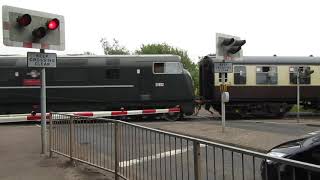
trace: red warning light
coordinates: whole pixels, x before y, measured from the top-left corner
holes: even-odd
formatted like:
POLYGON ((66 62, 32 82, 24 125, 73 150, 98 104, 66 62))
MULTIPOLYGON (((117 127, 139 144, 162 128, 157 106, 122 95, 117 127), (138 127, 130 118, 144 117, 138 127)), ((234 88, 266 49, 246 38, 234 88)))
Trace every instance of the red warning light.
POLYGON ((29 14, 25 14, 23 15, 18 17, 17 19, 17 23, 21 26, 26 26, 30 24, 32 19, 31 20, 31 16, 29 14))
POLYGON ((47 28, 50 30, 54 30, 58 28, 59 26, 59 20, 57 18, 50 20, 47 24, 47 28))

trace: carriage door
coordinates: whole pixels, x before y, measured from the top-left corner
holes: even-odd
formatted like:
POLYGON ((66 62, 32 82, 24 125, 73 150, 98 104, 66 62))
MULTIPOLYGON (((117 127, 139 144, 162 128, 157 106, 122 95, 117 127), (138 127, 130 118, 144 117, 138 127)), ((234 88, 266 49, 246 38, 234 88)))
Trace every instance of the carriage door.
POLYGON ((152 94, 153 80, 152 65, 150 65, 150 62, 140 62, 140 65, 138 70, 137 68, 138 81, 140 100, 143 101, 147 101, 152 99, 152 94))

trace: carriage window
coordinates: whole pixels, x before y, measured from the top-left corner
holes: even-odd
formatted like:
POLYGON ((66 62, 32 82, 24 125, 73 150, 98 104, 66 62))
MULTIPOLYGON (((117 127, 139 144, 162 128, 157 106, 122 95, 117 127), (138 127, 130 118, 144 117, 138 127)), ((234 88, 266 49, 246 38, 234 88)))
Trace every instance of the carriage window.
POLYGON ((153 68, 154 75, 155 74, 181 74, 183 69, 182 64, 179 62, 165 62, 163 63, 154 63, 153 68))
POLYGON ((120 69, 106 69, 105 78, 108 79, 119 79, 120 77, 120 69))
POLYGON ((235 66, 234 69, 234 84, 246 84, 246 67, 244 66, 235 66))
POLYGON ((69 69, 55 69, 54 74, 55 80, 58 81, 88 81, 88 73, 86 69, 71 69, 67 68, 69 69))
MULTIPOLYGON (((219 82, 222 82, 222 73, 219 73, 219 82)), ((225 82, 229 81, 228 80, 228 73, 225 73, 225 82)))
POLYGON ((256 84, 277 84, 277 75, 278 77, 277 71, 277 67, 275 66, 257 66, 256 69, 256 84))
POLYGON ((290 78, 290 84, 297 84, 297 73, 299 68, 300 72, 300 79, 299 83, 302 84, 310 84, 311 80, 311 76, 310 75, 308 76, 304 76, 303 74, 308 71, 310 71, 310 67, 291 67, 289 68, 290 78))

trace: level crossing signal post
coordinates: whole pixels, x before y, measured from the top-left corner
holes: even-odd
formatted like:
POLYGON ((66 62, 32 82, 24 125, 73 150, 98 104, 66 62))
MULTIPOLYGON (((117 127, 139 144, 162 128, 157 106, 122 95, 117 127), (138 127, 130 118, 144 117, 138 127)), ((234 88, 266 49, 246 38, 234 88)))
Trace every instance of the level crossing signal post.
POLYGON ((233 71, 232 61, 237 61, 242 60, 243 55, 241 46, 242 47, 246 42, 246 40, 241 40, 239 37, 235 36, 218 33, 216 35, 216 58, 222 60, 222 63, 215 63, 214 68, 215 66, 214 71, 217 73, 221 73, 221 85, 220 89, 221 93, 221 111, 222 129, 223 133, 225 129, 225 103, 230 101, 229 100, 229 92, 228 92, 225 84, 226 82, 226 74, 228 73, 232 73, 233 71))
POLYGON ((298 67, 297 72, 297 80, 296 78, 297 82, 297 123, 300 123, 300 81, 301 77, 300 79, 301 68, 298 67))
POLYGON ((47 147, 46 128, 46 83, 45 68, 56 68, 57 55, 54 53, 45 53, 45 49, 54 50, 59 50, 61 51, 65 49, 65 38, 64 17, 60 15, 26 9, 4 5, 2 8, 3 40, 4 45, 16 47, 40 49, 40 52, 27 52, 27 68, 41 68, 41 138, 42 146, 41 153, 44 154, 47 152, 46 147, 47 147))
POLYGON ((297 92, 297 123, 300 123, 300 84, 301 84, 300 82, 302 78, 306 78, 312 76, 310 75, 314 73, 314 70, 312 70, 302 67, 295 67, 297 68, 296 70, 297 92))

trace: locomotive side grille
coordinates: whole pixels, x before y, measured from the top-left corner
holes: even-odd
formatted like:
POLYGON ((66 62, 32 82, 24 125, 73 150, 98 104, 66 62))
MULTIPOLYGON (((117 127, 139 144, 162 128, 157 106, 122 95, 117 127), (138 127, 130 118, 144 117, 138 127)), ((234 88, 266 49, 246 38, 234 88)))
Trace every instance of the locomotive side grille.
POLYGON ((59 61, 59 58, 58 61, 57 61, 59 65, 66 67, 83 67, 88 65, 88 60, 86 59, 70 59, 63 61, 59 61))
POLYGON ((109 59, 105 61, 107 67, 108 66, 116 67, 120 66, 120 59, 109 59))
POLYGON ((7 61, 3 60, 0 62, 0 66, 3 67, 15 67, 16 66, 16 62, 18 61, 12 60, 14 61, 10 60, 12 61, 7 61))

